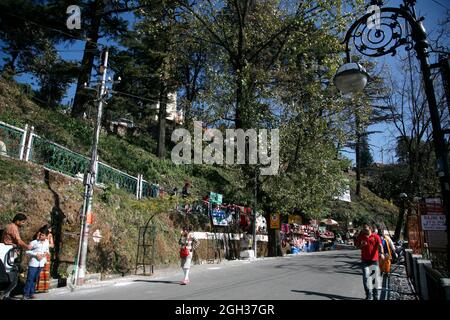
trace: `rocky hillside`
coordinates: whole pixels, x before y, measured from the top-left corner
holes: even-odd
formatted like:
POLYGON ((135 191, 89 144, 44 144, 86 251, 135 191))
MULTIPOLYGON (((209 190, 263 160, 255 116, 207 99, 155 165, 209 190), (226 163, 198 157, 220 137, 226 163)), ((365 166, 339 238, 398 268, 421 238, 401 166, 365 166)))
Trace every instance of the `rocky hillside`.
MULTIPOLYGON (((22 231, 24 240, 29 241, 40 226, 50 223, 55 227, 56 242, 60 245, 56 248, 57 258, 53 274, 65 275, 68 266, 72 264, 76 256, 80 229, 80 216, 83 187, 80 181, 44 169, 32 164, 0 157, 0 227, 9 222, 17 211, 25 212, 29 219, 27 224, 22 231)), ((174 198, 139 200, 120 190, 96 189, 93 209, 94 219, 92 231, 99 229, 102 236, 100 245, 95 244, 91 237, 89 244, 89 271, 105 273, 127 272, 134 269, 138 239, 138 229, 145 224, 151 216, 155 215, 152 221, 157 227, 156 248, 155 260, 158 265, 170 265, 178 262, 177 242, 179 235, 179 226, 186 222, 195 224, 195 221, 186 221, 180 214, 172 212, 178 200, 174 198)))

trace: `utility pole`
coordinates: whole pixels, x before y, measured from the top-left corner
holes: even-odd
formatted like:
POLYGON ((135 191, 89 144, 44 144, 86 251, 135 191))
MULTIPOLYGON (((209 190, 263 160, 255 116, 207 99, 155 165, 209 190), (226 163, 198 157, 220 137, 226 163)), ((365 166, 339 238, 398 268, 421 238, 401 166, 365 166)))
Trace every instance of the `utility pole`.
POLYGON ((92 149, 91 154, 90 169, 86 172, 84 180, 85 187, 83 207, 81 218, 81 227, 80 240, 77 258, 74 285, 83 285, 86 272, 86 267, 88 243, 90 225, 92 224, 92 207, 93 193, 97 175, 98 151, 98 145, 101 126, 103 103, 106 91, 106 75, 108 60, 108 49, 105 49, 102 64, 100 68, 101 80, 98 98, 99 105, 98 106, 97 117, 95 125, 92 149))

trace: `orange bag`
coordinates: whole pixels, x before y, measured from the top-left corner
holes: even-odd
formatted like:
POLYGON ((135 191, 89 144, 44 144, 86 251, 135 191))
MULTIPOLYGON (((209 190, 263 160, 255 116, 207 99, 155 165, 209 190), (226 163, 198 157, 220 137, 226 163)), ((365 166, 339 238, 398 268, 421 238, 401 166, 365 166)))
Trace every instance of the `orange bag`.
MULTIPOLYGON (((389 273, 390 273, 391 269, 391 257, 392 259, 391 250, 389 244, 387 244, 387 247, 388 251, 387 256, 385 253, 385 258, 383 259, 380 258, 379 260, 380 272, 389 273)), ((386 240, 385 240, 386 242, 388 241, 386 240)))

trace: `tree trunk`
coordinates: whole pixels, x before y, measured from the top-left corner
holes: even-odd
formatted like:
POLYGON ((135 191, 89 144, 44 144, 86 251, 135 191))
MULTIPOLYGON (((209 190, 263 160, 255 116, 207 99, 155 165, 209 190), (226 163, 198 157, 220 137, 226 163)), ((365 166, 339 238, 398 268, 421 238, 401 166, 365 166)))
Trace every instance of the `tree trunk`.
POLYGON ((360 123, 359 117, 357 114, 355 119, 356 125, 356 138, 355 153, 356 167, 356 194, 359 198, 361 195, 361 161, 360 157, 361 155, 360 151, 361 145, 361 140, 360 127, 359 129, 360 123))
POLYGON ((160 159, 164 159, 166 154, 165 142, 166 136, 166 120, 167 98, 167 92, 166 87, 163 80, 160 87, 160 92, 158 120, 158 133, 157 150, 157 154, 160 159))
POLYGON ((89 41, 86 41, 85 47, 81 64, 80 72, 78 77, 76 91, 73 106, 71 112, 72 116, 81 117, 86 110, 86 105, 89 96, 84 88, 84 82, 89 85, 91 73, 93 67, 97 46, 97 42, 99 38, 99 34, 102 16, 97 12, 102 12, 104 8, 103 0, 96 0, 92 12, 90 27, 88 34, 89 41))

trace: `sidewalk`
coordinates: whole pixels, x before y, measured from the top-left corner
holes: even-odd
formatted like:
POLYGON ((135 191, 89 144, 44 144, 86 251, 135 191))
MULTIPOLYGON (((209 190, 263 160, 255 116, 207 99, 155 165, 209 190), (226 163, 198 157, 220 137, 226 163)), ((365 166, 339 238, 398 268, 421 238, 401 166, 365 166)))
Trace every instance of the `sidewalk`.
POLYGON ((393 264, 391 274, 388 276, 384 276, 383 281, 383 287, 387 288, 386 293, 386 300, 420 300, 416 294, 412 284, 406 274, 406 267, 402 264, 393 264))

